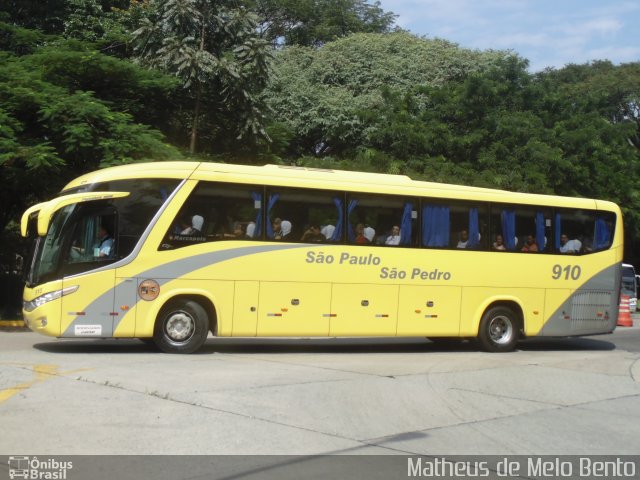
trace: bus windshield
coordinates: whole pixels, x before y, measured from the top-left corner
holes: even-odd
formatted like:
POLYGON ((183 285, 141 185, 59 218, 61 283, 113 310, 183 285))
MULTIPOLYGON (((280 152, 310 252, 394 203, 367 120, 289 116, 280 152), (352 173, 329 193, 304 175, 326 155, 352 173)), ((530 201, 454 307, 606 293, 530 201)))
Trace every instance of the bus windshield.
POLYGON ((64 226, 73 212, 75 205, 70 205, 54 213, 47 235, 44 237, 37 237, 31 271, 28 273, 27 283, 33 285, 50 280, 57 269, 62 249, 60 248, 62 244, 64 226))
POLYGON ((103 264, 110 263, 116 259, 116 248, 113 234, 117 218, 115 208, 102 202, 88 204, 75 204, 67 206, 55 213, 46 236, 38 238, 35 251, 31 276, 29 283, 34 285, 59 278, 65 275, 81 273, 95 268, 103 264))

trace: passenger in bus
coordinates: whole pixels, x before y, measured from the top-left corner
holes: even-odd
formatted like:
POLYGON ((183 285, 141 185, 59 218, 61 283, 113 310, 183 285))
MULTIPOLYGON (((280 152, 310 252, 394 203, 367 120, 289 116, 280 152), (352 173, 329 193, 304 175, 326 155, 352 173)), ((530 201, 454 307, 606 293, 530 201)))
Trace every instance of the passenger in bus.
POLYGON ((502 251, 506 251, 506 247, 505 247, 502 235, 498 234, 497 233, 496 238, 496 239, 492 246, 493 250, 502 251))
POLYGON ((247 225, 246 230, 245 238, 249 239, 253 239, 255 231, 256 225, 254 222, 251 222, 247 225))
POLYGON ((363 233, 365 237, 368 241, 369 243, 373 242, 375 235, 375 229, 368 225, 366 225, 364 229, 363 233))
MULTIPOLYGON (((292 226, 291 222, 286 220, 282 220, 281 225, 281 239, 285 239, 291 232, 292 228, 292 226)), ((288 237, 287 240, 289 240, 288 237)))
POLYGON ((276 218, 273 224, 274 240, 285 240, 287 236, 291 233, 292 225, 289 221, 276 218))
POLYGON ((100 242, 98 248, 98 257, 112 257, 114 252, 113 253, 114 240, 110 233, 104 225, 99 226, 99 232, 98 234, 100 242))
POLYGON ((391 232, 387 237, 385 241, 385 245, 396 246, 400 244, 401 236, 400 231, 400 227, 397 225, 393 225, 391 231, 391 232))
POLYGON ((355 243, 358 244, 369 244, 370 240, 365 236, 364 231, 365 227, 363 223, 359 223, 356 225, 355 236, 355 243))
POLYGON ((179 233, 182 235, 199 235, 201 234, 204 221, 203 217, 199 215, 193 215, 191 219, 191 226, 184 229, 179 233))
POLYGON ((521 251, 524 252, 537 252, 539 251, 538 246, 535 239, 532 235, 528 235, 526 241, 525 245, 522 247, 521 251))
POLYGON ((461 230, 459 237, 459 240, 456 247, 462 249, 467 248, 468 240, 469 240, 468 235, 468 231, 466 230, 461 230))
POLYGON ((335 230, 335 226, 330 224, 327 224, 321 228, 321 232, 323 236, 324 236, 326 240, 331 240, 335 230))
POLYGON ((281 226, 282 220, 277 217, 273 220, 272 224, 273 236, 274 239, 279 240, 282 238, 282 224, 281 226))
POLYGON ((572 254, 579 253, 582 246, 582 244, 579 240, 575 239, 569 240, 568 235, 562 233, 560 240, 560 245, 559 252, 564 253, 572 254))
POLYGON ((302 242, 309 243, 322 243, 326 241, 326 238, 321 231, 320 226, 316 224, 311 224, 307 230, 304 233, 301 239, 302 242))
POLYGON ((241 222, 235 221, 233 227, 233 237, 237 238, 239 239, 244 238, 245 234, 241 222))

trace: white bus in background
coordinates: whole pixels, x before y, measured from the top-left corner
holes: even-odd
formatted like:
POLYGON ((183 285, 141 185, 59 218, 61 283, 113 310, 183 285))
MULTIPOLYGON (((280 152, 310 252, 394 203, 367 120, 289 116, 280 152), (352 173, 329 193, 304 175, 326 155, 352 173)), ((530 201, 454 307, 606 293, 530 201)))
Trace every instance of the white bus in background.
POLYGON ((629 295, 629 306, 631 312, 635 312, 637 308, 637 278, 634 267, 629 264, 622 264, 622 272, 621 295, 629 295))

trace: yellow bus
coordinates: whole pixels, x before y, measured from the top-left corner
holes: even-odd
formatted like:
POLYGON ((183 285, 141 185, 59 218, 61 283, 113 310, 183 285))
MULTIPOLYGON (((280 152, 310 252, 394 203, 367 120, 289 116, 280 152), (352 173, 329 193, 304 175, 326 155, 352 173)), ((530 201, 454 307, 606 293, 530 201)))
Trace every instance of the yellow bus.
POLYGON ((201 348, 209 333, 222 337, 331 337, 346 336, 425 337, 432 339, 477 338, 484 349, 496 352, 513 350, 520 337, 577 336, 612 332, 616 326, 623 251, 623 229, 620 208, 607 201, 519 193, 418 181, 403 176, 267 165, 261 167, 189 162, 163 162, 112 167, 87 174, 67 184, 58 197, 30 208, 22 215, 21 234, 35 238, 23 299, 24 322, 34 331, 54 337, 139 338, 154 342, 162 351, 191 353, 201 348))

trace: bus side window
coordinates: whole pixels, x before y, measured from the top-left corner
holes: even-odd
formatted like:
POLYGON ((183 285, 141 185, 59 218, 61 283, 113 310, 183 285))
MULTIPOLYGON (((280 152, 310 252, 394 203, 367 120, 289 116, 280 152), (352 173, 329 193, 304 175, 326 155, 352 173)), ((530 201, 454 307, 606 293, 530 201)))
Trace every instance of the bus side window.
POLYGON ((159 248, 161 250, 180 248, 204 242, 259 239, 261 235, 262 217, 262 190, 251 186, 222 184, 214 182, 200 182, 193 191, 172 222, 159 248))
POLYGON ((551 235, 551 221, 552 215, 550 209, 542 207, 533 207, 510 204, 494 204, 491 208, 491 228, 492 250, 501 250, 525 253, 549 252, 549 239, 551 235), (502 249, 498 244, 503 245, 502 249))
POLYGON ((483 238, 482 230, 485 228, 487 221, 487 210, 485 206, 478 204, 452 203, 449 207, 450 210, 451 232, 450 246, 454 248, 475 250, 479 249, 486 248, 488 241, 486 234, 483 238))
POLYGON ((612 229, 608 221, 611 218, 606 214, 601 215, 594 211, 586 210, 577 210, 557 209, 554 220, 554 234, 555 248, 556 252, 563 254, 587 254, 608 248, 611 243, 612 233, 612 229))
POLYGON ((418 209, 419 203, 418 199, 405 198, 393 196, 373 195, 354 195, 349 196, 347 203, 347 240, 349 244, 409 247, 417 245, 419 236, 418 225, 418 209))
POLYGON ((344 207, 343 196, 336 193, 319 190, 288 188, 279 188, 267 190, 266 224, 267 228, 265 237, 269 240, 300 243, 336 243, 342 241, 343 235, 343 216, 344 207))

